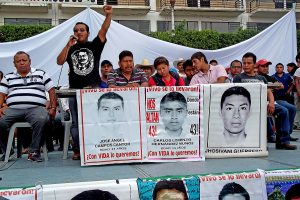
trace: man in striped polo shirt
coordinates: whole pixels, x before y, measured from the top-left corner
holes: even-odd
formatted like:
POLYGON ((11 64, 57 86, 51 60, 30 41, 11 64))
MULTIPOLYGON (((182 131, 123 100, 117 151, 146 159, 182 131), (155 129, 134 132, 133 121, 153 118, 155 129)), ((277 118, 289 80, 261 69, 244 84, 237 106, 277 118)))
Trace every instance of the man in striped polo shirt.
MULTIPOLYGON (((6 98, 7 106, 0 108, 0 147, 4 153, 5 152, 7 144, 8 129, 16 122, 29 122, 31 125, 33 130, 32 141, 29 150, 28 160, 40 162, 42 161, 40 154, 41 139, 42 139, 44 129, 49 121, 49 115, 53 118, 55 117, 56 109, 56 96, 53 83, 47 74, 42 70, 31 68, 31 60, 29 55, 26 52, 20 51, 15 54, 14 59, 15 71, 6 75, 1 81, 0 88, 0 105, 2 106, 6 98), (49 92, 50 102, 50 106, 47 112, 46 108, 47 101, 45 92, 49 92)), ((0 161, 4 161, 5 155, 0 158, 0 161)), ((6 152, 12 154, 13 151, 9 152, 6 152)))
POLYGON ((144 71, 138 68, 134 68, 133 56, 132 52, 125 50, 126 51, 122 51, 119 55, 119 66, 121 66, 117 69, 112 71, 108 76, 108 84, 110 88, 123 87, 147 87, 148 85, 148 80, 146 75, 144 71))

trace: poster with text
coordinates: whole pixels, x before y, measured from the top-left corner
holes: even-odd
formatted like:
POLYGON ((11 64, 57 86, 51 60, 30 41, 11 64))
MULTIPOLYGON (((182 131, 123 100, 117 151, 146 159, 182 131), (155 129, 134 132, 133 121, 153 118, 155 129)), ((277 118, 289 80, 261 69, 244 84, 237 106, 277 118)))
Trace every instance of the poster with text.
POLYGON ((140 200, 178 200, 200 200, 200 195, 199 178, 196 176, 188 176, 186 177, 168 177, 140 179, 137 180, 138 189, 140 200))
POLYGON ((266 197, 265 183, 264 178, 262 173, 256 171, 254 172, 225 174, 215 175, 200 176, 200 200, 217 200, 215 199, 223 200, 229 200, 236 199, 243 200, 241 199, 247 200, 251 199, 252 200, 265 200, 267 196, 266 197))
POLYGON ((266 139, 266 122, 267 92, 267 88, 266 84, 253 84, 218 84, 204 85, 205 100, 204 104, 206 109, 204 112, 207 124, 205 128, 206 136, 206 155, 208 158, 229 157, 265 156, 267 155, 266 139))
POLYGON ((200 142, 202 142, 201 138, 200 119, 200 86, 193 86, 191 87, 156 87, 146 88, 146 123, 147 145, 147 160, 154 162, 163 162, 181 160, 186 160, 193 161, 204 160, 204 156, 200 147, 203 147, 200 142))
POLYGON ((42 188, 39 186, 36 187, 24 188, 4 189, 0 189, 0 200, 42 200, 43 198, 42 192, 42 188))
POLYGON ((144 89, 134 88, 112 88, 102 89, 86 89, 78 91, 77 92, 78 105, 79 115, 78 119, 79 121, 81 159, 81 165, 100 165, 112 163, 139 162, 143 159, 142 148, 144 123, 144 112, 145 108, 144 95, 144 89))
POLYGON ((43 189, 44 193, 44 200, 74 200, 93 199, 98 200, 96 199, 111 200, 134 200, 138 199, 138 191, 136 181, 136 179, 123 179, 116 181, 117 180, 97 181, 87 182, 67 183, 59 184, 45 185, 43 189))
POLYGON ((268 200, 295 200, 300 199, 300 169, 296 169, 294 170, 288 170, 266 171, 265 174, 266 184, 266 188, 268 196, 268 200))

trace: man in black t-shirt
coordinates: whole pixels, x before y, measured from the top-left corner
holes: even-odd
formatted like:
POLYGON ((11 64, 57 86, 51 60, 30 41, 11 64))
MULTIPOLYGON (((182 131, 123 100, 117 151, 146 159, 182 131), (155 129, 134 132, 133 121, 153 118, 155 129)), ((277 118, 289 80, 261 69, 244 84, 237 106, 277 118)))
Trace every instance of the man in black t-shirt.
MULTIPOLYGON (((99 65, 100 57, 106 42, 106 34, 109 28, 111 22, 112 10, 111 6, 106 5, 103 8, 106 17, 99 31, 97 36, 92 41, 88 41, 89 31, 88 25, 82 22, 77 22, 73 30, 75 35, 71 35, 69 41, 58 56, 57 59, 57 64, 62 65, 67 61, 69 68, 69 85, 71 89, 78 89, 98 87, 101 81, 99 77, 99 65)), ((78 118, 78 114, 76 97, 69 98, 69 105, 72 117, 71 133, 73 140, 73 149, 74 153, 73 158, 75 160, 80 160, 79 143, 78 118)))

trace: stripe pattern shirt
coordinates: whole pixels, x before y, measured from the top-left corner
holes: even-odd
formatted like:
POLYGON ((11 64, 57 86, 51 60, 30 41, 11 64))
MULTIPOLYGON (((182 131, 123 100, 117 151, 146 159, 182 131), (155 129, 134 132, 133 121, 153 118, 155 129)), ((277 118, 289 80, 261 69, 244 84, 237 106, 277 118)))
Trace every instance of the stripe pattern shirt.
POLYGON ((48 75, 44 71, 39 69, 31 68, 30 72, 24 77, 23 77, 15 71, 4 76, 5 77, 1 80, 0 87, 0 92, 7 95, 6 104, 7 102, 8 107, 18 109, 26 109, 39 106, 45 106, 47 101, 45 92, 49 90, 55 86, 52 81, 48 75))
POLYGON ((136 83, 140 84, 140 85, 145 82, 148 82, 147 76, 146 76, 145 72, 140 69, 136 68, 133 68, 133 70, 131 76, 129 80, 123 75, 121 69, 119 68, 117 69, 112 71, 108 76, 108 85, 121 86, 126 86, 127 84, 136 83))

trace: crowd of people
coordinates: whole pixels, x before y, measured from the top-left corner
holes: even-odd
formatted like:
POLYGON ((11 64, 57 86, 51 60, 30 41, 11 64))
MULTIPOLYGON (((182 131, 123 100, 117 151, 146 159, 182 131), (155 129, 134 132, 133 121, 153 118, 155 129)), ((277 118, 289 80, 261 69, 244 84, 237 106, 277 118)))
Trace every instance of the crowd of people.
MULTIPOLYGON (((92 41, 88 41, 89 31, 89 26, 81 21, 75 24, 72 34, 57 58, 57 64, 62 65, 67 62, 69 66, 69 89, 98 88, 137 87, 168 86, 189 86, 198 84, 233 83, 247 83, 262 82, 266 84, 270 82, 277 83, 278 88, 268 89, 267 96, 268 101, 267 110, 269 116, 267 120, 268 132, 268 141, 275 143, 277 149, 295 150, 298 146, 290 144, 290 141, 295 141, 299 139, 291 136, 294 128, 298 128, 300 124, 300 99, 300 70, 295 63, 286 64, 288 73, 284 73, 284 64, 278 63, 275 67, 276 73, 269 76, 269 66, 273 63, 264 59, 257 61, 256 55, 250 52, 246 53, 243 57, 232 61, 228 69, 220 65, 216 59, 208 61, 205 55, 201 52, 196 52, 188 59, 181 58, 175 61, 172 67, 167 58, 162 56, 157 57, 152 64, 145 57, 140 64, 134 65, 134 54, 126 49, 119 54, 119 68, 114 67, 110 61, 104 60, 100 63, 100 57, 107 40, 106 35, 111 22, 112 6, 104 6, 105 19, 97 35, 92 41)), ((76 96, 68 99, 68 105, 63 109, 67 116, 58 115, 63 112, 57 110, 58 105, 53 84, 47 73, 39 69, 32 68, 30 56, 27 52, 19 51, 15 55, 13 60, 16 70, 3 76, 0 72, 1 79, 0 92, 0 145, 3 155, 0 159, 4 161, 8 131, 11 125, 17 121, 28 121, 32 127, 32 138, 28 145, 29 149, 28 159, 34 161, 42 161, 40 154, 40 146, 44 141, 43 136, 49 124, 59 124, 61 117, 68 118, 68 113, 70 113, 72 121, 71 131, 73 156, 73 160, 80 160, 78 121, 78 113, 76 96)), ((296 62, 300 65, 300 53, 296 58, 296 62)), ((52 135, 49 140, 51 147, 52 135)), ((10 154, 15 153, 11 150, 10 154)))

